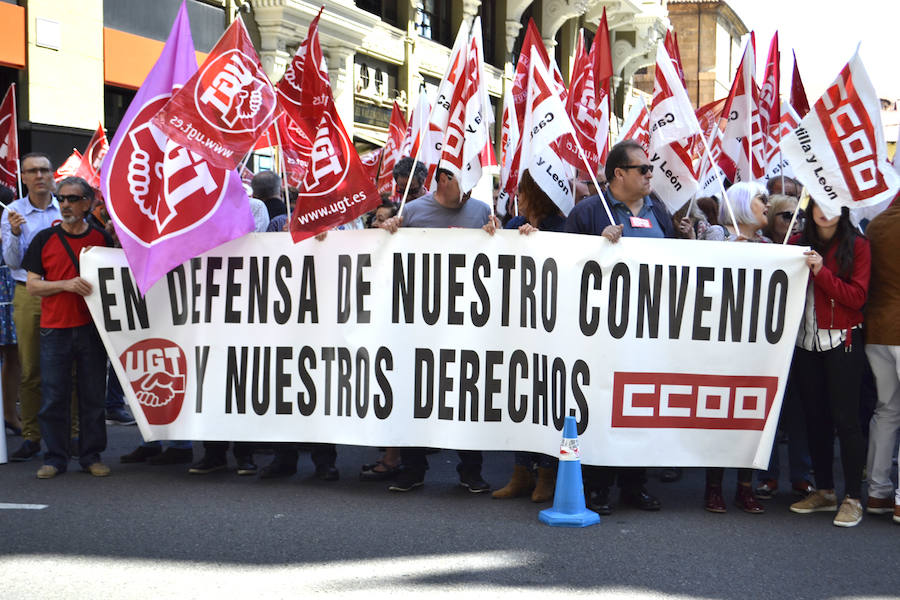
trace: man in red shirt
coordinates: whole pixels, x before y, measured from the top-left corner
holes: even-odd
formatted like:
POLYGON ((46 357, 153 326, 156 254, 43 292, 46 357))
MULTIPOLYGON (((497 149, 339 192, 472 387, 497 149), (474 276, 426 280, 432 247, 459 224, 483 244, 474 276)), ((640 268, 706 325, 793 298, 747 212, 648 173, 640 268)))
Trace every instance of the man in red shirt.
POLYGON ((100 461, 100 453, 106 448, 105 399, 106 354, 83 297, 91 294, 92 286, 79 275, 79 255, 82 249, 92 246, 113 246, 109 234, 88 224, 85 220, 95 194, 89 184, 80 177, 68 177, 59 182, 57 193, 62 220, 60 224, 41 231, 36 235, 27 250, 22 265, 27 272, 26 288, 31 295, 41 298, 40 349, 42 405, 38 417, 41 434, 47 448, 43 465, 37 472, 37 478, 48 479, 66 471, 70 457, 69 439, 71 412, 70 408, 73 366, 75 371, 80 422, 80 438, 79 459, 83 470, 99 477, 109 475, 109 468, 100 461))

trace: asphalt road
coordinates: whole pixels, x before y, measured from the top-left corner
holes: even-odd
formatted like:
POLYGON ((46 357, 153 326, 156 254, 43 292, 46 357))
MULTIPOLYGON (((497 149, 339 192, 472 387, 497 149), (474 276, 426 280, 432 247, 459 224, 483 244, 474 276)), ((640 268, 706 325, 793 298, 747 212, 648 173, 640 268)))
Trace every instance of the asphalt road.
MULTIPOLYGON (((378 457, 376 449, 339 446, 340 481, 328 483, 309 479, 313 469, 307 454, 301 454, 301 472, 292 478, 266 481, 225 471, 203 476, 188 474, 185 466, 120 465, 117 458, 136 447, 140 435, 134 427, 111 427, 106 461, 114 469, 110 478, 98 479, 77 471, 77 463, 64 475, 51 480, 36 480, 37 461, 0 465, 0 503, 47 505, 43 510, 0 508, 0 598, 297 598, 311 595, 424 597, 464 595, 474 597, 736 598, 900 598, 900 528, 887 516, 866 516, 859 527, 844 530, 831 525, 832 514, 795 515, 788 510, 792 497, 784 493, 767 502, 765 515, 747 515, 734 508, 722 516, 702 510, 703 469, 687 469, 682 481, 664 485, 652 476, 648 487, 663 500, 663 510, 652 514, 621 506, 598 525, 583 529, 551 528, 537 521, 539 506, 526 499, 495 501, 488 494, 474 495, 457 486, 453 451, 432 455, 425 487, 403 495, 386 491, 386 484, 358 481, 359 465, 378 457)), ((513 463, 511 454, 487 453, 484 477, 496 488, 505 484, 513 463)), ((729 469, 724 483, 730 499, 736 473, 729 469)), ((271 457, 257 454, 257 462, 263 466, 271 457)), ((21 438, 7 438, 13 451, 21 438)))

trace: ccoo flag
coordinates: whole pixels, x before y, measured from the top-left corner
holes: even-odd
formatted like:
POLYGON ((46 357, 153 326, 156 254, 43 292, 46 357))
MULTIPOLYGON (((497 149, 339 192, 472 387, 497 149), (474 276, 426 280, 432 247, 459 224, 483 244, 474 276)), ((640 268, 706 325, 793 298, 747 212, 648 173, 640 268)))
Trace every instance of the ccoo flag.
POLYGON ((839 215, 843 206, 855 209, 871 208, 889 203, 900 190, 900 176, 888 162, 886 145, 880 115, 880 102, 857 51, 794 131, 784 137, 781 143, 783 154, 793 167, 795 176, 807 187, 810 195, 829 218, 839 215))
POLYGON ((174 92, 188 80, 197 67, 185 4, 182 4, 162 53, 134 98, 120 124, 101 168, 102 192, 122 246, 140 291, 144 295, 156 281, 182 262, 253 230, 254 224, 247 196, 236 171, 215 168, 197 154, 169 139, 151 120, 168 101, 174 92))

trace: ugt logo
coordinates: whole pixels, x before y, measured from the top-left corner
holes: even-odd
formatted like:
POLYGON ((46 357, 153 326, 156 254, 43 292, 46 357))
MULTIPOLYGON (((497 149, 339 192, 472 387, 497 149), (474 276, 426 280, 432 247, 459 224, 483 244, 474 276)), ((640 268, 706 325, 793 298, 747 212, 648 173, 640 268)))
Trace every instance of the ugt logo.
POLYGON ((274 113, 276 106, 275 95, 265 76, 259 69, 255 61, 239 50, 234 49, 224 53, 209 63, 201 74, 195 93, 195 103, 200 114, 207 123, 219 130, 234 133, 253 132, 274 113))
POLYGON ((135 343, 121 354, 120 359, 143 412, 150 425, 166 425, 175 421, 180 413, 184 399, 186 372, 186 361, 184 352, 176 343, 160 338, 152 338, 135 343))

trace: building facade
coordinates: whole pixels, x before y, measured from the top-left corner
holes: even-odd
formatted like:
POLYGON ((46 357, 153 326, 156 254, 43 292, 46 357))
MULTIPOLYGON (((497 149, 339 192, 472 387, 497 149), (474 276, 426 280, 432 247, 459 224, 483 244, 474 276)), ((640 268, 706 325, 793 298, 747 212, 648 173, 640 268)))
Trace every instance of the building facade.
MULTIPOLYGON (((461 22, 481 16, 484 35, 487 83, 499 131, 504 89, 511 83, 527 20, 533 18, 549 51, 556 57, 565 78, 569 75, 579 28, 584 28, 590 40, 606 8, 611 37, 614 70, 615 112, 620 119, 640 90, 633 86, 634 74, 654 63, 656 42, 666 35, 672 0, 187 0, 198 61, 202 61, 233 18, 243 18, 270 78, 277 82, 321 6, 320 35, 339 112, 360 150, 384 143, 393 102, 408 110, 422 87, 432 92, 444 74, 454 38, 461 22)), ((181 0, 0 0, 0 87, 16 81, 21 152, 45 151, 57 165, 75 148, 83 150, 99 121, 111 138, 131 99, 159 54, 181 0)))

